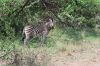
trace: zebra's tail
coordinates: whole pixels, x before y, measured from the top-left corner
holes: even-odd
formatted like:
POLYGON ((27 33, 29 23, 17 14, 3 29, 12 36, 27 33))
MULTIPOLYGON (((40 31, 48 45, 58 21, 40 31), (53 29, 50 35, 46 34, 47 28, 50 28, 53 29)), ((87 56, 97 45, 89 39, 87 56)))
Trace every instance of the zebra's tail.
POLYGON ((22 37, 22 41, 24 41, 25 37, 25 33, 23 29, 22 37))

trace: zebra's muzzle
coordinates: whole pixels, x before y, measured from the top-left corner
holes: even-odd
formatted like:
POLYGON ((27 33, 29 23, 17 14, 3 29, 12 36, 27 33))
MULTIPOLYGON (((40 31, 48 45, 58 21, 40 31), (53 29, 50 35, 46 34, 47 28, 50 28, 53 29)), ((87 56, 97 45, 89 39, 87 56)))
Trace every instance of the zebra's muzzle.
POLYGON ((53 27, 50 29, 54 29, 54 25, 53 27))

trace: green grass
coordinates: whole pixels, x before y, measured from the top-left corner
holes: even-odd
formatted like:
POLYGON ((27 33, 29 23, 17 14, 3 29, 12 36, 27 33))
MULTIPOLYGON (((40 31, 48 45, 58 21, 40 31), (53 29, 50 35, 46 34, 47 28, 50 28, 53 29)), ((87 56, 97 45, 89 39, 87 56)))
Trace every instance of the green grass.
MULTIPOLYGON (((86 30, 77 30, 70 28, 68 28, 64 30, 60 29, 57 27, 55 29, 50 32, 46 41, 46 44, 44 44, 44 47, 51 48, 51 47, 55 47, 57 42, 61 43, 66 45, 71 43, 72 41, 72 45, 74 41, 75 42, 85 40, 89 40, 90 41, 100 39, 100 33, 99 33, 92 29, 86 30)), ((23 41, 22 43, 21 38, 17 38, 13 40, 6 39, 4 40, 0 40, 0 50, 2 50, 2 48, 7 49, 13 49, 13 47, 18 48, 21 46, 23 46, 23 41)), ((36 48, 40 46, 39 41, 40 40, 36 40, 32 39, 29 41, 29 44, 30 48, 36 48)))
MULTIPOLYGON (((32 39, 29 43, 28 47, 23 46, 23 41, 22 43, 21 38, 12 40, 4 39, 6 40, 0 40, 0 57, 6 53, 10 51, 12 52, 4 57, 6 58, 1 59, 4 60, 11 62, 11 59, 14 59, 14 53, 17 52, 22 58, 26 58, 27 57, 32 59, 36 59, 36 60, 38 59, 33 56, 38 56, 38 54, 41 58, 42 56, 44 60, 43 60, 40 62, 44 64, 48 63, 48 62, 52 55, 54 55, 60 52, 65 52, 70 53, 74 51, 88 50, 92 49, 91 50, 96 48, 100 48, 100 35, 98 34, 99 33, 91 30, 86 31, 88 30, 83 30, 79 31, 78 29, 78 31, 71 28, 69 28, 63 31, 63 30, 56 27, 57 28, 53 30, 48 36, 49 37, 46 41, 46 44, 42 44, 44 45, 42 47, 40 43, 39 45, 39 41, 37 40, 32 39), (44 58, 45 55, 45 60, 44 58)), ((75 60, 80 58, 82 57, 78 57, 77 56, 73 57, 73 59, 71 57, 72 61, 74 59, 75 60)), ((91 54, 89 51, 88 52, 91 54)), ((87 55, 86 57, 88 57, 87 55)))
POLYGON ((3 52, 13 51, 15 50, 21 52, 19 51, 24 51, 25 49, 34 51, 38 53, 38 51, 42 51, 42 50, 47 53, 49 54, 53 54, 59 52, 67 51, 69 52, 75 50, 85 49, 89 49, 94 46, 94 48, 99 47, 100 39, 100 33, 99 33, 92 29, 86 30, 77 30, 70 28, 66 28, 68 29, 63 30, 57 27, 53 30, 52 30, 48 36, 48 40, 47 38, 46 43, 41 46, 41 43, 40 45, 39 40, 35 40, 33 39, 29 41, 29 44, 27 49, 25 46, 24 47, 22 40, 21 42, 21 38, 16 38, 15 40, 15 38, 12 40, 7 39, 3 40, 0 40, 0 51, 3 52))
MULTIPOLYGON (((88 29, 90 30, 82 30, 78 31, 80 30, 74 30, 76 29, 69 28, 65 30, 60 29, 56 27, 56 29, 52 30, 48 36, 47 41, 46 39, 46 44, 43 44, 43 46, 48 48, 55 47, 56 47, 57 42, 58 43, 62 43, 59 45, 67 45, 72 43, 72 44, 78 41, 81 41, 86 40, 91 41, 95 40, 100 39, 100 33, 96 32, 95 31, 95 30, 90 29, 92 30, 88 29)), ((12 41, 7 39, 3 40, 0 40, 0 50, 4 50, 3 49, 5 50, 10 49, 8 50, 12 49, 17 48, 15 49, 22 47, 23 45, 23 41, 22 43, 21 38, 19 38, 12 40, 12 41)), ((28 44, 30 48, 37 48, 42 45, 39 43, 39 40, 30 39, 32 40, 28 42, 30 43, 28 44)))

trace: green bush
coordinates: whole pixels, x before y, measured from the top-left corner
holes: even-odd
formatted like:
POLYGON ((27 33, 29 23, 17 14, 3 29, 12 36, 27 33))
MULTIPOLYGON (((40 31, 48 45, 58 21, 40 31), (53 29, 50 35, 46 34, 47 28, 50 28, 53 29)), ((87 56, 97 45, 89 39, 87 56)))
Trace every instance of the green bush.
MULTIPOLYGON (((55 20, 58 20, 53 14, 46 10, 42 2, 41 4, 41 1, 37 0, 36 1, 32 0, 30 0, 30 1, 23 10, 19 13, 18 13, 27 0, 0 0, 0 36, 11 37, 9 38, 13 37, 20 36, 22 32, 24 26, 30 23, 33 24, 35 22, 37 22, 41 20, 39 19, 45 15, 49 15, 53 17, 54 17, 55 20)), ((53 0, 47 1, 50 3, 55 4, 53 3, 57 4, 55 8, 53 6, 51 7, 53 11, 55 11, 57 16, 64 22, 68 25, 69 22, 71 28, 73 26, 74 28, 81 25, 81 27, 87 26, 88 27, 93 27, 91 28, 95 27, 96 22, 94 18, 96 14, 100 11, 98 2, 100 1, 96 0, 57 0, 53 1, 55 0, 53 0)), ((78 29, 81 29, 79 26, 78 29)), ((56 21, 59 22, 60 24, 60 21, 56 21)), ((63 24, 62 22, 61 24, 63 24)))

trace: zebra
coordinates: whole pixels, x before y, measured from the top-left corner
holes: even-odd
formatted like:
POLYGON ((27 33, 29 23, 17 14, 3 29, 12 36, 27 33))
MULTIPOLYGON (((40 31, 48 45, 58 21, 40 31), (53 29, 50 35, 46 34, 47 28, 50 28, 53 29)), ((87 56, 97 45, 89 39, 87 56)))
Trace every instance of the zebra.
POLYGON ((37 37, 40 38, 41 42, 45 42, 44 41, 46 38, 49 32, 53 29, 54 29, 54 23, 52 18, 48 18, 47 20, 46 18, 46 21, 39 23, 36 25, 28 25, 24 27, 23 31, 23 35, 24 45, 27 45, 29 40, 30 40, 31 37, 35 37, 33 38, 37 37))

